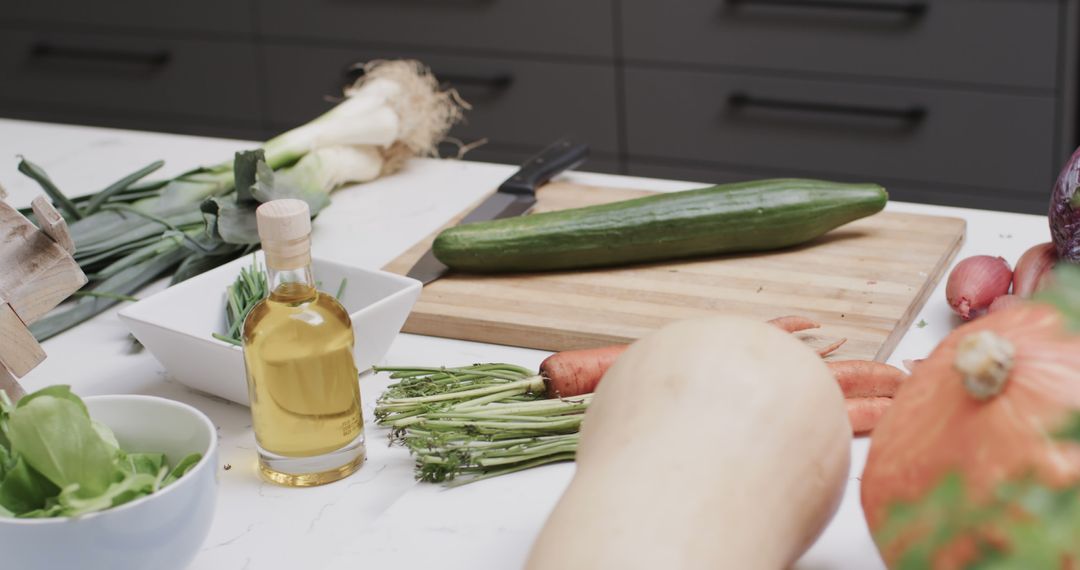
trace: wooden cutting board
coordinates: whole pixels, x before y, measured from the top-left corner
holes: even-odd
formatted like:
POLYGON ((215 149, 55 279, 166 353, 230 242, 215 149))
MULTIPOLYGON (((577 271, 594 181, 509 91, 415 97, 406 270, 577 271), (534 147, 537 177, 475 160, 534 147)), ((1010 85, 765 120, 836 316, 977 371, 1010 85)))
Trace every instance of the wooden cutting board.
MULTIPOLYGON (((594 270, 493 276, 450 274, 426 286, 404 327, 403 332, 557 351, 632 341, 671 321, 711 314, 738 314, 761 321, 784 315, 802 315, 820 322, 823 327, 802 335, 813 346, 823 346, 844 337, 847 341, 834 358, 887 359, 950 263, 965 238, 965 220, 955 218, 884 212, 837 229, 807 245, 776 252, 739 255, 594 270)), ((650 194, 643 190, 617 189, 555 183, 541 187, 535 212, 565 209, 634 198, 650 194)), ((389 271, 404 275, 431 245, 436 232, 384 267, 389 271)), ((446 225, 455 225, 464 212, 446 225)))

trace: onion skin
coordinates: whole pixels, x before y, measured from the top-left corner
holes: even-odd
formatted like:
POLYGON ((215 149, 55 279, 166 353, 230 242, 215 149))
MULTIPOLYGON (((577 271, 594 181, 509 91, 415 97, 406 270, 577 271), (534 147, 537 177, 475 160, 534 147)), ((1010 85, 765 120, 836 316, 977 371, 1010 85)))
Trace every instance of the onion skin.
POLYGON ((1051 196, 1048 218, 1053 241, 1059 257, 1070 262, 1080 262, 1080 198, 1077 194, 1077 190, 1080 185, 1080 149, 1077 149, 1062 170, 1057 180, 1051 196))
POLYGON ((949 305, 963 320, 970 320, 986 312, 992 302, 999 297, 1009 293, 1013 278, 1013 273, 1009 265, 1003 258, 981 255, 967 258, 959 262, 950 274, 946 288, 946 294, 949 305))
POLYGON ((1013 277, 1013 294, 1023 298, 1028 298, 1048 283, 1046 277, 1057 263, 1058 255, 1054 243, 1049 242, 1034 246, 1025 252, 1017 262, 1013 277))
POLYGON ((1024 301, 1023 297, 1013 294, 1003 295, 994 300, 989 307, 988 313, 992 314, 1006 309, 1024 301))

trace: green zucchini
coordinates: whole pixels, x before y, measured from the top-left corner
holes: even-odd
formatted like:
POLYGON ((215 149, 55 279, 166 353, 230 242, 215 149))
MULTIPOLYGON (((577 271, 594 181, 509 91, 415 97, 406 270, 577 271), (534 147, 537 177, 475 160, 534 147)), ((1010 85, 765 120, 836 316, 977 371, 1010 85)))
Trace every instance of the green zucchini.
POLYGON ((872 184, 851 184, 799 179, 774 179, 722 185, 687 191, 658 194, 620 202, 454 226, 438 234, 433 246, 435 256, 452 269, 469 272, 520 272, 598 267, 730 253, 772 250, 806 243, 839 226, 881 211, 889 198, 883 187, 872 184))

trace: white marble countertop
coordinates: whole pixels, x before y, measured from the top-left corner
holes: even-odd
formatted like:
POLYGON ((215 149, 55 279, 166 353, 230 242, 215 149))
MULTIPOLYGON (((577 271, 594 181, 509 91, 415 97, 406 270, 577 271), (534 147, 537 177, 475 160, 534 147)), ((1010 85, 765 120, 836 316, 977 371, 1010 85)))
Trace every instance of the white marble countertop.
MULTIPOLYGON (((356 475, 337 483, 313 489, 288 489, 261 482, 257 474, 248 409, 198 393, 170 380, 155 359, 146 352, 134 352, 126 330, 112 310, 44 344, 50 358, 23 380, 29 391, 54 383, 71 384, 80 395, 131 393, 159 395, 187 402, 205 411, 218 426, 221 439, 221 484, 217 517, 192 570, 325 568, 337 570, 382 567, 499 570, 520 567, 536 534, 574 471, 572 464, 554 465, 450 490, 413 482, 411 461, 404 449, 386 447, 386 433, 370 423, 371 406, 388 380, 368 374, 360 379, 368 422, 368 462, 356 475)), ((371 268, 382 266, 510 175, 513 166, 417 159, 396 176, 338 191, 315 225, 314 249, 317 256, 371 268)), ((44 167, 62 189, 73 194, 100 189, 115 179, 158 158, 167 160, 162 176, 230 158, 235 150, 253 146, 251 142, 24 122, 0 119, 0 183, 18 206, 37 192, 36 185, 15 171, 19 153, 44 167)), ((838 515, 796 568, 869 570, 882 566, 864 523, 858 497, 858 481, 869 443, 861 437, 854 442, 851 480, 838 515)), ((1001 255, 1013 263, 1028 246, 1050 239, 1045 217, 892 202, 889 210, 965 217, 969 235, 960 257, 981 253, 1001 255)), ((400 334, 384 361, 391 364, 454 365, 485 361, 505 361, 535 368, 546 354, 540 351, 400 334)), ((925 323, 908 331, 889 362, 925 356, 956 322, 945 304, 943 282, 914 321, 925 323)), ((661 190, 678 190, 700 185, 693 183, 574 172, 563 177, 572 182, 661 190)), ((163 286, 160 282, 141 296, 163 286)))

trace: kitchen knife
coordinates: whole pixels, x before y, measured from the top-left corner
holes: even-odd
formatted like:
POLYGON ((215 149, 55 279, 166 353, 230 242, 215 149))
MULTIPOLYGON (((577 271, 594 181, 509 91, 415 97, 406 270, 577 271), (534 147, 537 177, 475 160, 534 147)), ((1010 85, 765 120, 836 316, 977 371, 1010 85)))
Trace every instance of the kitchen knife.
MULTIPOLYGON (((563 171, 577 167, 584 162, 588 154, 588 145, 578 144, 566 139, 561 139, 526 161, 518 171, 499 186, 498 190, 465 216, 459 224, 498 219, 522 215, 532 208, 536 201, 535 190, 563 171)), ((437 279, 449 269, 435 257, 431 248, 414 265, 406 276, 419 280, 425 285, 437 279)))

